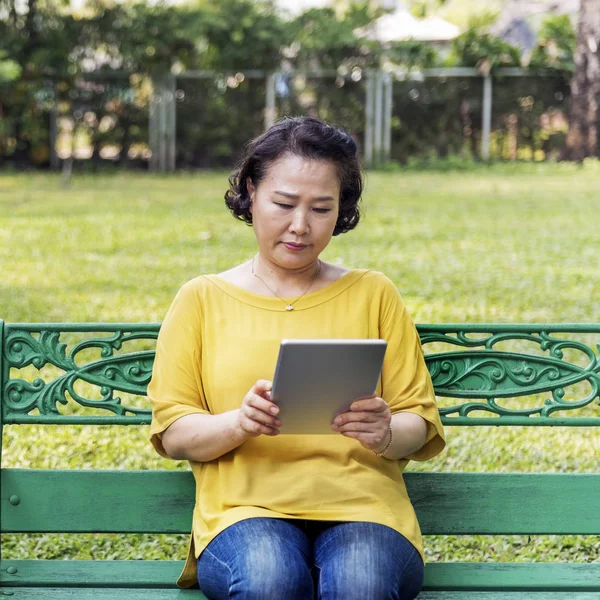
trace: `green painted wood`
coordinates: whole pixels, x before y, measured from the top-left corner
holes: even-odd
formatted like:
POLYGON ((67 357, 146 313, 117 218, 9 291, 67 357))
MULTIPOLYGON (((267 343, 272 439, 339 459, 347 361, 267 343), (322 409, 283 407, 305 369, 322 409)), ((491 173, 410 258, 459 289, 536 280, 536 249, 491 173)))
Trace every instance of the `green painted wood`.
MULTIPOLYGON (((196 485, 190 471, 119 471, 6 469, 1 472, 0 500, 2 508, 0 528, 2 532, 69 532, 190 533, 196 485), (18 497, 18 504, 10 502, 11 497, 18 497)), ((420 473, 407 473, 404 478, 424 534, 600 534, 600 474, 420 473)))
POLYGON ((199 589, 175 590, 161 590, 133 589, 129 588, 119 589, 114 588, 110 589, 94 588, 81 589, 71 588, 30 588, 0 588, 0 595, 2 599, 9 597, 15 600, 135 600, 207 600, 199 589))
POLYGON ((438 591, 440 592, 423 592, 419 595, 417 600, 599 600, 598 592, 507 592, 503 591, 491 592, 466 592, 462 591, 458 592, 438 591))
MULTIPOLYGON (((10 588, 12 589, 0 591, 2 597, 12 592, 10 597, 15 600, 90 600, 176 600, 185 599, 206 600, 205 596, 198 590, 168 590, 112 589, 108 590, 95 588, 83 589, 53 588, 10 588)), ((597 592, 585 593, 564 592, 560 593, 535 592, 424 592, 419 595, 417 600, 598 600, 597 592)))
POLYGON ((184 561, 152 560, 9 560, 3 560, 0 569, 0 584, 12 587, 70 587, 85 588, 89 587, 142 588, 154 589, 167 588, 176 588, 176 581, 184 567, 184 561))
POLYGON ((3 520, 0 526, 1 532, 80 532, 161 533, 190 533, 192 524, 192 516, 195 494, 195 483, 191 471, 122 471, 5 469, 0 475, 0 500, 3 510, 3 520), (18 504, 10 503, 11 497, 18 497, 18 504))
MULTIPOLYGON (((60 600, 146 600, 150 599, 155 600, 207 600, 199 589, 174 590, 114 589, 91 588, 85 589, 51 588, 5 588, 0 591, 2 597, 9 597, 15 600, 60 600)), ((557 593, 539 592, 501 592, 424 592, 419 595, 417 600, 598 600, 597 592, 585 593, 561 592, 557 593)))
POLYGON ((600 474, 594 473, 564 474, 548 473, 406 473, 405 478, 411 500, 416 510, 422 531, 427 534, 600 534, 600 525, 600 474))
MULTIPOLYGON (((547 591, 600 592, 600 563, 427 563, 425 570, 424 591, 547 591)), ((0 569, 0 585, 12 587, 140 588, 159 589, 176 587, 175 582, 183 569, 184 561, 159 561, 153 560, 115 561, 9 560, 3 560, 0 569)))
MULTIPOLYGON (((423 344, 443 342, 464 348, 463 352, 446 352, 428 356, 437 394, 462 399, 457 405, 440 411, 445 425, 557 425, 580 426, 600 425, 600 418, 571 416, 551 418, 553 411, 589 406, 600 397, 600 358, 592 347, 563 336, 567 333, 600 333, 599 324, 417 325, 423 344), (503 409, 494 402, 496 397, 515 397, 545 390, 552 394, 542 406, 525 411, 503 409), (521 340, 537 344, 549 357, 497 351, 493 345, 507 340, 521 340), (591 383, 591 393, 565 405, 561 388, 583 381, 591 383), (585 368, 563 361, 562 349, 578 350, 590 360, 585 368), (481 410, 483 405, 469 400, 484 398, 483 406, 495 419, 470 417, 469 412, 481 410), (488 333, 484 339, 469 334, 488 333)), ((5 324, 0 320, 0 434, 5 423, 90 424, 146 425, 151 419, 150 410, 124 406, 115 391, 144 394, 152 367, 153 350, 116 354, 130 340, 155 339, 161 324, 5 324), (42 367, 49 362, 65 371, 51 382, 10 379, 10 368, 42 367), (57 407, 66 401, 65 393, 82 406, 104 407, 112 416, 62 415, 57 407), (101 401, 79 397, 73 389, 79 379, 102 389, 101 401), (61 333, 90 333, 107 334, 81 340, 67 352, 61 333), (77 352, 91 348, 102 350, 101 359, 84 365, 75 359, 77 352), (34 408, 40 409, 40 416, 27 414, 34 408)), ((195 485, 190 471, 61 471, 8 469, 0 473, 0 531, 5 532, 63 532, 190 533, 195 485)), ((600 474, 407 473, 406 482, 424 534, 600 534, 600 474)), ((198 590, 176 590, 174 583, 183 567, 182 561, 1 561, 0 574, 1 594, 17 598, 142 599, 205 598, 198 590)), ((426 567, 424 600, 588 600, 600 598, 600 564, 543 563, 431 563, 426 567)))
POLYGON ((564 562, 548 563, 431 563, 426 564, 423 590, 434 591, 446 590, 451 591, 469 590, 490 591, 502 590, 509 591, 534 590, 543 591, 555 591, 574 590, 582 592, 595 591, 600 599, 600 563, 568 563, 564 562))

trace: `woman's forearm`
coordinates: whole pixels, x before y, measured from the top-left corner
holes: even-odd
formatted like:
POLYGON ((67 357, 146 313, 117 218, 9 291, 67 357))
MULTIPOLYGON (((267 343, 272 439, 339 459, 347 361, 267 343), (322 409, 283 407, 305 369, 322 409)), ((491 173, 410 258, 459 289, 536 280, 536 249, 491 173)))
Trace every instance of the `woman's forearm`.
POLYGON ((392 434, 392 443, 390 447, 384 454, 385 458, 393 460, 398 460, 406 457, 422 448, 426 441, 428 428, 427 421, 418 415, 408 412, 400 412, 393 415, 391 420, 392 434))
MULTIPOLYGON (((176 460, 189 460, 195 462, 205 462, 216 459, 243 444, 250 436, 238 426, 238 409, 216 415, 204 414, 189 414, 175 421, 162 435, 163 446, 170 457, 176 460)), ((392 460, 402 459, 422 448, 425 443, 428 429, 427 422, 421 416, 408 412, 400 412, 392 416, 391 424, 393 436, 390 448, 385 453, 385 458, 392 460)))
POLYGON ((240 446, 250 437, 247 433, 243 432, 238 425, 238 417, 239 409, 215 415, 207 414, 192 414, 184 416, 172 423, 162 436, 163 445, 168 455, 175 460, 187 460, 197 462, 205 462, 213 460, 240 446))

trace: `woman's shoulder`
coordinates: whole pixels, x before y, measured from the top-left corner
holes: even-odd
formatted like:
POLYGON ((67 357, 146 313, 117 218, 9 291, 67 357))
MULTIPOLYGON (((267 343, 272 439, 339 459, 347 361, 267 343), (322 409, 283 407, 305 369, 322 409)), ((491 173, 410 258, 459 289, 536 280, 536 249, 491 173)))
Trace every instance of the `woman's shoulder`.
POLYGON ((384 273, 380 271, 372 269, 356 269, 356 271, 363 273, 361 280, 365 285, 384 291, 389 290, 397 291, 397 288, 391 278, 384 273))
MULTIPOLYGON (((231 268, 225 271, 219 272, 216 277, 238 287, 244 287, 249 279, 248 274, 248 263, 242 263, 231 268)), ((206 280, 216 275, 206 275, 202 277, 206 280)))
POLYGON ((201 274, 189 279, 180 286, 176 294, 176 298, 181 302, 193 304, 198 304, 208 297, 215 286, 212 281, 215 276, 211 274, 201 274))
POLYGON ((372 306, 379 305, 386 312, 393 307, 404 307, 405 303, 401 293, 397 286, 391 278, 383 272, 375 270, 367 270, 359 281, 363 288, 363 294, 368 295, 372 306))

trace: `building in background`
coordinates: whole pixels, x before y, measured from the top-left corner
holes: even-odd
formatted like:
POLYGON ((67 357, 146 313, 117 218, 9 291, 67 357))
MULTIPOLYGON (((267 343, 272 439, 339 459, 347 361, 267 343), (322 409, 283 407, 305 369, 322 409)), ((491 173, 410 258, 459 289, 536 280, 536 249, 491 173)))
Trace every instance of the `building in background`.
POLYGON ((357 31, 358 35, 384 43, 412 40, 443 44, 448 43, 460 34, 460 29, 455 25, 437 16, 431 16, 424 19, 419 19, 413 16, 408 9, 405 2, 397 1, 395 9, 373 21, 369 27, 357 31))
POLYGON ((542 22, 549 16, 567 14, 571 19, 573 23, 577 22, 580 0, 548 0, 544 2, 532 0, 508 0, 498 17, 490 28, 490 32, 500 37, 509 43, 520 48, 526 61, 537 41, 537 32, 542 22))

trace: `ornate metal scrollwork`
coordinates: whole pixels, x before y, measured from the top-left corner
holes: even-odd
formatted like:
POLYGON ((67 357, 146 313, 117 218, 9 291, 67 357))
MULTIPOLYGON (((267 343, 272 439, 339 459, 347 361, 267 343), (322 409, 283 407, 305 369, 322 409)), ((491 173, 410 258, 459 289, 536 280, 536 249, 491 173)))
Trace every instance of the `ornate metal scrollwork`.
MULTIPOLYGON (((424 354, 438 396, 461 399, 460 403, 439 408, 445 424, 500 424, 552 425, 560 421, 553 413, 567 411, 569 423, 600 424, 600 415, 578 419, 576 411, 600 403, 600 344, 593 346, 568 338, 567 333, 600 335, 600 325, 531 326, 518 325, 422 325, 418 328, 424 350, 431 344, 444 344, 456 349, 424 354), (498 400, 547 394, 536 406, 506 408, 498 400), (534 345, 535 352, 499 350, 500 342, 534 345), (567 400, 567 391, 586 383, 586 396, 567 400), (566 350, 577 352, 581 359, 576 363, 565 359, 566 350), (495 418, 479 419, 471 414, 482 411, 495 418)), ((5 423, 32 422, 35 418, 42 422, 63 422, 67 416, 60 413, 59 406, 73 402, 83 407, 103 410, 113 416, 98 418, 104 421, 149 423, 152 410, 124 405, 117 392, 144 396, 151 377, 154 355, 153 349, 124 352, 124 345, 135 340, 156 340, 160 325, 19 325, 5 324, 3 352, 4 381, 2 414, 5 423), (9 376, 11 369, 43 369, 47 364, 63 371, 53 378, 32 376, 27 379, 9 376), (91 332, 97 337, 86 337, 72 345, 71 350, 61 337, 65 334, 81 334, 91 332), (83 381, 99 390, 99 398, 85 397, 77 391, 83 381), (83 350, 99 350, 100 358, 86 362, 83 350), (40 417, 29 414, 37 408, 40 417)), ((68 415, 70 422, 86 421, 83 415, 68 415)), ((86 422, 96 422, 97 417, 89 417, 86 422)))
MULTIPOLYGON (((421 335, 422 346, 426 349, 428 344, 441 343, 466 348, 462 350, 426 354, 425 358, 438 396, 469 399, 482 399, 486 402, 467 402, 439 409, 447 423, 458 417, 466 417, 474 411, 482 411, 504 417, 537 417, 546 418, 558 411, 573 411, 593 404, 596 399, 600 400, 600 359, 592 347, 578 341, 555 336, 557 325, 552 330, 527 331, 521 326, 513 326, 515 331, 507 331, 511 326, 497 326, 498 332, 491 325, 489 334, 482 337, 470 337, 469 333, 483 333, 480 326, 464 326, 454 332, 435 331, 433 326, 424 326, 421 335), (539 406, 525 409, 508 408, 498 405, 496 399, 529 396, 549 392, 551 396, 544 399, 539 406), (496 349, 497 344, 508 341, 531 342, 546 355, 502 351, 496 349), (589 384, 590 390, 585 397, 574 400, 565 400, 565 389, 583 382, 589 384), (566 349, 577 351, 587 363, 583 366, 565 360, 564 353, 566 349)), ((600 333, 600 328, 592 326, 564 326, 571 332, 574 328, 577 333, 600 333)))
POLYGON ((70 399, 81 406, 104 410, 118 416, 139 415, 151 415, 151 410, 124 405, 120 397, 114 394, 119 391, 142 396, 146 396, 146 389, 151 376, 155 350, 139 351, 117 354, 125 344, 134 340, 156 340, 159 326, 124 325, 111 332, 111 336, 86 338, 75 344, 67 354, 67 344, 61 342, 61 328, 43 330, 35 337, 36 329, 17 328, 7 325, 4 343, 4 358, 9 374, 11 368, 21 369, 32 366, 39 370, 50 363, 64 372, 49 382, 39 377, 29 381, 19 378, 6 378, 3 396, 4 400, 3 415, 7 423, 38 408, 40 415, 60 416, 58 404, 67 405, 70 399), (80 381, 100 389, 101 399, 84 398, 75 388, 80 381), (100 360, 79 364, 83 350, 100 349, 100 360))

